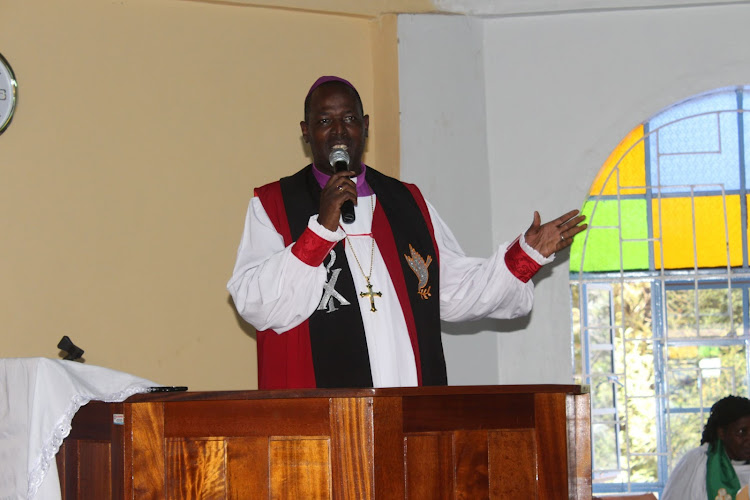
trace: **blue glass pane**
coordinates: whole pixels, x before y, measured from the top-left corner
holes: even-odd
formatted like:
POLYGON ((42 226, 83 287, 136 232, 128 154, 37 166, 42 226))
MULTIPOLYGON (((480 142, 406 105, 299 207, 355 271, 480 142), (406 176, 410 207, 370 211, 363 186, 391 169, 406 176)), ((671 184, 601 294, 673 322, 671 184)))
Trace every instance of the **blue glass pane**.
POLYGON ((717 153, 720 149, 720 129, 723 130, 718 121, 719 115, 711 113, 681 119, 664 126, 658 130, 658 154, 663 155, 672 155, 706 153, 717 153))
POLYGON ((736 93, 732 90, 713 95, 695 98, 677 105, 655 116, 649 123, 649 157, 650 185, 666 187, 661 193, 689 193, 692 185, 696 192, 726 190, 740 189, 740 178, 738 174, 739 152, 736 93))
POLYGON ((727 90, 704 96, 698 96, 675 105, 661 112, 650 119, 648 123, 650 132, 651 131, 682 118, 715 111, 731 111, 737 109, 737 99, 735 89, 727 89, 727 90))

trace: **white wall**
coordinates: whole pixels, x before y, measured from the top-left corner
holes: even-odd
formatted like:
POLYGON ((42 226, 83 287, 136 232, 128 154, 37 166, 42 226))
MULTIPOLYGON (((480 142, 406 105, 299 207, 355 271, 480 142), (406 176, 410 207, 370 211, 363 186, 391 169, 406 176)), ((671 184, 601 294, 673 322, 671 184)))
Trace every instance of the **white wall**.
POLYGON ((238 316, 225 288, 233 267, 247 206, 254 187, 286 175, 310 162, 298 129, 305 93, 320 74, 343 74, 356 83, 367 108, 381 119, 370 130, 367 159, 393 176, 399 167, 386 161, 398 152, 398 141, 391 141, 391 103, 380 95, 392 66, 381 53, 391 49, 390 22, 359 17, 175 0, 66 0, 0 0, 0 51, 10 62, 18 80, 18 105, 12 124, 0 137, 0 340, 2 357, 58 357, 57 343, 64 334, 85 350, 86 363, 132 373, 165 385, 187 385, 192 390, 236 390, 257 388, 256 332, 238 316), (310 49, 310 33, 316 33, 314 47, 310 49))
MULTIPOLYGON (((482 43, 482 20, 466 17, 422 15, 418 16, 399 16, 399 59, 401 126, 401 179, 418 184, 429 201, 433 203, 455 234, 468 254, 480 256, 490 255, 492 246, 492 228, 490 176, 487 160, 487 150, 482 43)), ((454 385, 494 383, 497 377, 496 333, 482 333, 485 325, 481 322, 477 324, 455 325, 445 324, 443 338, 448 366, 449 382, 454 385)))
MULTIPOLYGON (((590 184, 608 154, 632 127, 674 102, 717 87, 750 83, 750 56, 741 37, 750 14, 750 5, 734 5, 488 18, 430 15, 404 15, 399 18, 400 89, 402 105, 402 179, 419 183, 469 253, 486 256, 496 244, 511 239, 528 226, 534 209, 547 221, 570 208, 580 208, 590 184), (460 153, 468 148, 473 153, 464 161, 460 153), (489 208, 489 216, 475 217, 489 208), (492 242, 486 240, 491 227, 492 242)), ((535 278, 537 285, 535 309, 529 318, 512 322, 485 322, 477 326, 447 327, 444 331, 495 330, 503 334, 483 333, 478 336, 445 335, 450 383, 568 383, 570 379, 570 329, 567 255, 561 255, 535 278), (495 344, 492 357, 487 353, 489 343, 495 344)))

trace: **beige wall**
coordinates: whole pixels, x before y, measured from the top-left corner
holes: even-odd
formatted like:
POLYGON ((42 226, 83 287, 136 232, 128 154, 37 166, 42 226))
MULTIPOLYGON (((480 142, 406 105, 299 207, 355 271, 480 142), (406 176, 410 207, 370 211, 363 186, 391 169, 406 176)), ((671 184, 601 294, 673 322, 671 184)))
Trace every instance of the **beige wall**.
POLYGON ((373 124, 367 162, 392 175, 398 175, 398 131, 395 16, 377 19, 171 0, 102 1, 98 0, 1 0, 0 52, 11 62, 19 83, 19 105, 12 125, 0 138, 0 235, 0 313, 2 357, 58 356, 56 344, 64 333, 86 350, 85 362, 133 373, 164 384, 187 385, 196 390, 255 388, 257 383, 254 332, 235 315, 225 285, 231 272, 245 211, 253 187, 294 171, 308 161, 299 133, 303 96, 316 76, 334 73, 351 79, 358 87, 373 124))

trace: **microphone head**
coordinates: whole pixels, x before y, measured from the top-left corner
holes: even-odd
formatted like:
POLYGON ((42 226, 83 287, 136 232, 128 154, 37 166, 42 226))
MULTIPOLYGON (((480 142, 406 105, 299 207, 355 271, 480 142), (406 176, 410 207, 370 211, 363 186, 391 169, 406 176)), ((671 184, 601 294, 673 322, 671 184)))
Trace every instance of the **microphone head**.
POLYGON ((347 150, 347 147, 343 145, 338 145, 333 147, 333 148, 329 155, 329 162, 331 166, 335 168, 336 164, 340 162, 344 163, 348 166, 350 162, 350 157, 347 150))

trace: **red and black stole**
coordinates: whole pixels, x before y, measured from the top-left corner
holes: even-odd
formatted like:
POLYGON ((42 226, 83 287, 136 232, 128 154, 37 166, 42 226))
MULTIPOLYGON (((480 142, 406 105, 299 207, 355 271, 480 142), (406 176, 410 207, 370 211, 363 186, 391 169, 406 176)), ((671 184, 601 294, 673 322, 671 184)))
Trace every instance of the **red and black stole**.
MULTIPOLYGON (((377 196, 372 231, 388 270, 402 308, 415 357, 419 385, 447 385, 447 378, 441 336, 439 307, 439 260, 432 225, 424 199, 416 186, 404 183, 380 173, 368 166, 366 170, 366 180, 377 196), (432 261, 429 267, 429 289, 419 287, 419 277, 409 266, 406 256, 411 256, 412 248, 426 259, 430 256, 432 261)), ((326 309, 315 311, 306 322, 280 335, 270 330, 257 332, 259 381, 259 389, 302 388, 318 387, 327 388, 373 387, 367 345, 359 305, 359 294, 354 285, 344 249, 345 239, 333 247, 336 255, 335 267, 341 269, 335 289, 351 303, 330 312, 326 309)), ((256 193, 278 232, 283 236, 286 246, 296 241, 306 228, 310 216, 318 213, 321 189, 312 173, 312 165, 308 166, 295 174, 257 189, 256 193)))

